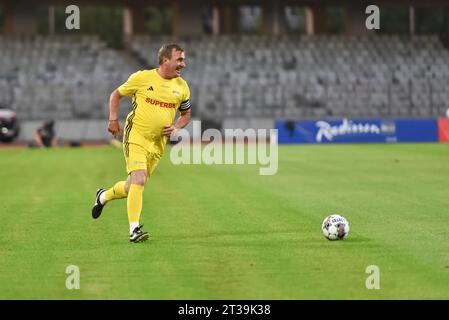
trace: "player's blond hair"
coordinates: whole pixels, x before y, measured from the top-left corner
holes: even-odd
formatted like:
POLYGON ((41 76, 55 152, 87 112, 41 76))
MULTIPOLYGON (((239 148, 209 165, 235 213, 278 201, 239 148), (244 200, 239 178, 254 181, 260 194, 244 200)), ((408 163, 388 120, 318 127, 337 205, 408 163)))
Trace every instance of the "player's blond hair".
POLYGON ((160 66, 163 62, 164 58, 171 59, 173 50, 174 48, 176 52, 177 51, 184 52, 184 50, 180 45, 176 44, 165 44, 159 49, 158 54, 158 58, 159 64, 160 66))

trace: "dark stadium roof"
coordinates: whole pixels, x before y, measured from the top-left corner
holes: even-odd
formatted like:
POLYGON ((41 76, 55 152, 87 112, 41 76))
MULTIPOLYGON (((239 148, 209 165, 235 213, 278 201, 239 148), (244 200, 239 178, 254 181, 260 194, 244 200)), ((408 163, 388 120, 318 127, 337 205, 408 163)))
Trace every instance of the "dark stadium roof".
MULTIPOLYGON (((373 1, 365 0, 271 0, 205 0, 187 0, 193 5, 202 4, 200 5, 229 4, 252 5, 273 2, 277 2, 278 4, 303 6, 316 4, 317 5, 346 5, 350 4, 355 5, 365 5, 374 4, 373 1)), ((163 4, 170 5, 179 1, 174 0, 77 0, 75 4, 101 5, 140 6, 159 5, 163 4)), ((377 0, 375 4, 381 5, 384 4, 393 5, 391 4, 412 5, 426 6, 433 5, 449 5, 448 0, 377 0)), ((66 5, 73 4, 73 1, 69 0, 29 0, 25 1, 15 0, 0 0, 0 3, 22 4, 27 3, 33 3, 42 4, 44 3, 66 5)))

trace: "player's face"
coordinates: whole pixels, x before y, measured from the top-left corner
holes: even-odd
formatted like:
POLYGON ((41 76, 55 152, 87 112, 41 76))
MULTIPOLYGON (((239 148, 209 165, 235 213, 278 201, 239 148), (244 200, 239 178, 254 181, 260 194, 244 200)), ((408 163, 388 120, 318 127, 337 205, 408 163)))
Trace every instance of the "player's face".
POLYGON ((177 50, 173 49, 171 58, 170 59, 166 59, 165 63, 167 68, 167 70, 170 76, 174 78, 175 77, 179 77, 181 74, 181 70, 186 66, 185 61, 185 53, 180 51, 175 51, 177 50))

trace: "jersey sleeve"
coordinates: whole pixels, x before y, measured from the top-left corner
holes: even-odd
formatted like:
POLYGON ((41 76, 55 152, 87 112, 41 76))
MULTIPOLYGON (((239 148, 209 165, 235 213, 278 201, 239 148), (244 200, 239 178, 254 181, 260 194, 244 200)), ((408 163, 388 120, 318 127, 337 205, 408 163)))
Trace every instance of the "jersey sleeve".
POLYGON ((190 105, 190 90, 187 84, 185 84, 185 93, 182 100, 181 104, 179 108, 180 111, 184 111, 189 110, 191 106, 190 105))
POLYGON ((117 89, 121 96, 132 96, 137 90, 141 82, 140 80, 141 76, 141 71, 137 71, 131 75, 125 83, 124 83, 117 89))

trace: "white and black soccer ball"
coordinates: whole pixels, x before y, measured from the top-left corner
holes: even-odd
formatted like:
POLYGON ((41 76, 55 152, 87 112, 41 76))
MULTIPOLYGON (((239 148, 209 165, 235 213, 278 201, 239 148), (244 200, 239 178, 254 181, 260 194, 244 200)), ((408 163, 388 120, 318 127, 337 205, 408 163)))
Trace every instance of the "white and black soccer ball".
POLYGON ((325 218, 322 224, 322 231, 324 236, 329 240, 341 240, 348 236, 349 230, 349 222, 341 215, 334 214, 325 218))

